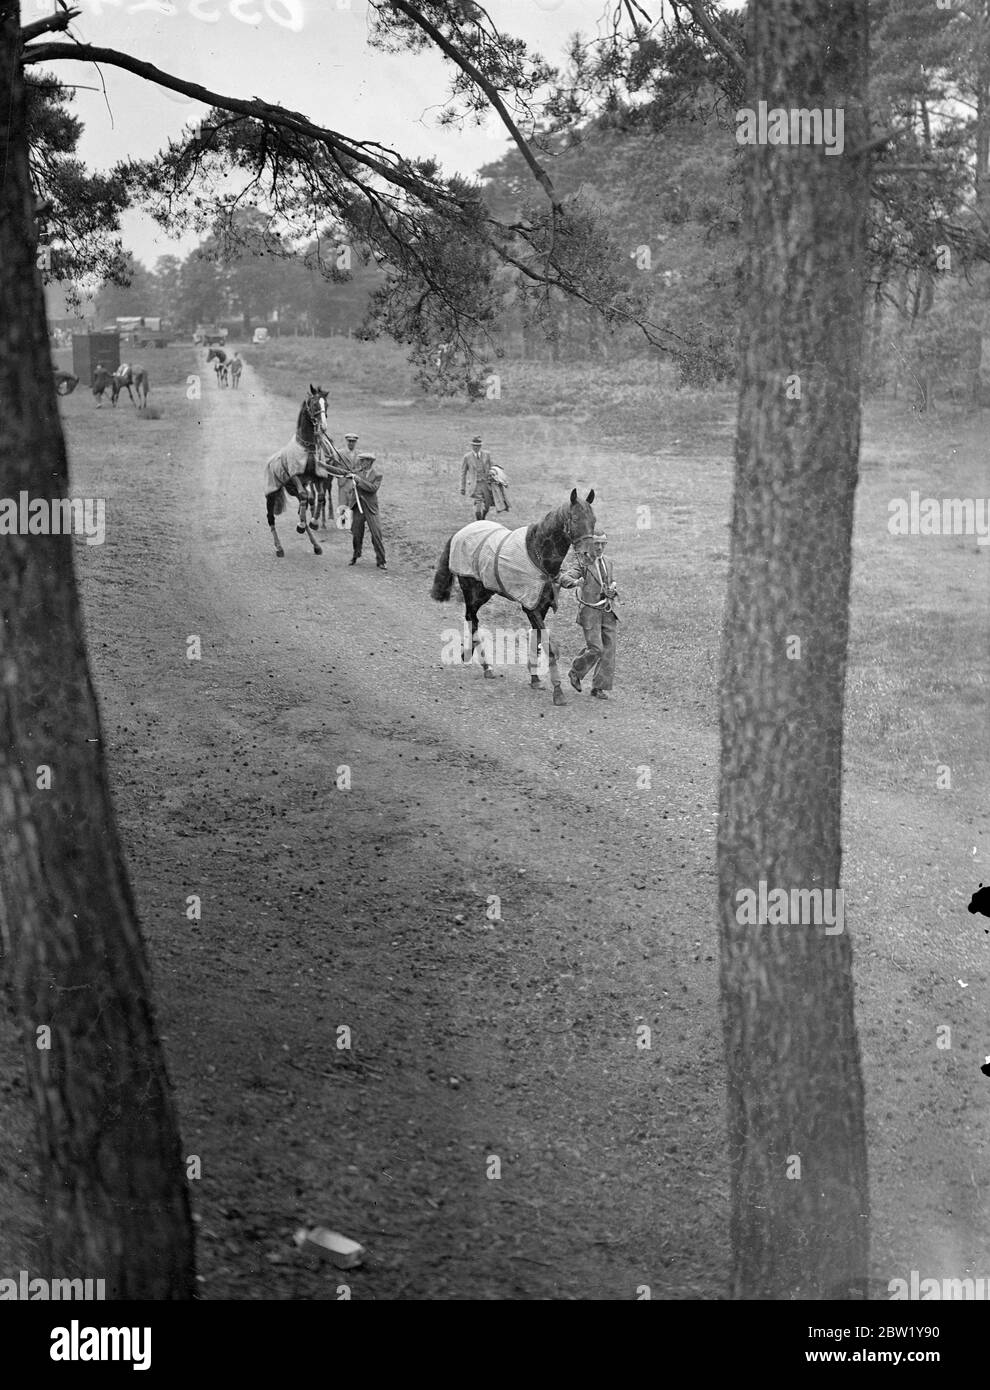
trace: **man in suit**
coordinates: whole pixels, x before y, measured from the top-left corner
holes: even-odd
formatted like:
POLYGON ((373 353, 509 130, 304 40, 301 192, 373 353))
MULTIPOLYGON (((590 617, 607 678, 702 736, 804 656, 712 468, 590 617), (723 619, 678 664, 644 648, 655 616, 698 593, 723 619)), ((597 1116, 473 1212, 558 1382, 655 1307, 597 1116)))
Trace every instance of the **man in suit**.
POLYGON ((491 455, 482 449, 482 438, 477 434, 472 440, 471 450, 464 455, 462 460, 461 495, 466 495, 466 486, 469 480, 472 484, 471 498, 475 501, 475 520, 483 520, 494 505, 494 499, 490 472, 492 465, 491 455))
MULTIPOLYGON (((345 467, 349 472, 357 472, 359 462, 356 445, 359 436, 348 433, 345 437, 346 446, 337 459, 332 459, 332 463, 335 468, 345 467)), ((356 497, 353 480, 346 476, 338 476, 337 487, 337 500, 338 508, 345 507, 353 512, 356 507, 356 497)), ((346 530, 346 524, 338 516, 338 524, 346 530)))
POLYGON ((613 687, 617 625, 616 598, 618 590, 614 580, 612 562, 604 557, 604 551, 607 538, 604 533, 596 533, 581 551, 573 552, 561 569, 559 581, 562 588, 576 588, 578 600, 578 615, 576 620, 584 632, 585 646, 575 659, 568 674, 571 685, 578 693, 582 689, 581 678, 594 670, 591 697, 602 700, 608 698, 606 692, 613 687))
POLYGON ((378 493, 383 476, 375 466, 375 454, 368 452, 360 452, 354 474, 347 480, 352 483, 355 509, 352 519, 352 532, 353 554, 349 564, 354 565, 361 556, 366 523, 370 532, 378 568, 385 571, 387 567, 379 516, 378 493))

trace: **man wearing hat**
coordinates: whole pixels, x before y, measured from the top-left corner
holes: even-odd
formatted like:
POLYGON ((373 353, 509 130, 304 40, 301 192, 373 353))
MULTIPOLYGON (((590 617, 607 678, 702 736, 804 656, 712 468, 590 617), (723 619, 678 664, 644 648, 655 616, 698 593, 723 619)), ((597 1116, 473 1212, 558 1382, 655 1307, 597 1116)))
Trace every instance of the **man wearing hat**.
POLYGON ((560 587, 577 589, 578 607, 577 623, 582 627, 585 638, 585 647, 574 660, 568 674, 571 685, 578 693, 582 689, 581 678, 594 670, 591 694, 595 699, 607 699, 606 692, 613 686, 617 627, 616 597, 618 590, 614 582, 612 562, 603 556, 607 538, 604 533, 597 533, 570 555, 561 569, 559 579, 560 587))
POLYGON ((357 457, 357 462, 347 481, 350 485, 348 496, 353 496, 353 503, 345 503, 354 506, 351 529, 353 548, 353 553, 350 564, 354 565, 361 556, 366 521, 370 532, 378 568, 385 571, 387 567, 379 516, 378 493, 383 475, 375 466, 375 454, 363 450, 357 457))
POLYGON ((475 520, 483 520, 494 505, 494 499, 491 475, 492 462, 490 453, 481 449, 482 441, 481 435, 474 435, 471 450, 464 455, 462 461, 461 496, 466 495, 466 486, 468 481, 473 482, 471 495, 475 504, 475 520))
MULTIPOLYGON (((355 447, 358 439, 357 435, 345 434, 346 448, 339 452, 339 465, 351 472, 356 472, 358 467, 358 455, 355 447)), ((353 510, 356 504, 353 482, 349 476, 338 477, 337 494, 338 510, 343 507, 353 510)))

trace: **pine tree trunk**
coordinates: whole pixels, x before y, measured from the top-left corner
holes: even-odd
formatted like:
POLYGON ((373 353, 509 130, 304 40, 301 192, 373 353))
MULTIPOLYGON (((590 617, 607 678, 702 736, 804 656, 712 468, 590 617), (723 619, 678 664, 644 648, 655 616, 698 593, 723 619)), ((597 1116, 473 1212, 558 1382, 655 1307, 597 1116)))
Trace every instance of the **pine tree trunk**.
MULTIPOLYGON (((86 657, 70 537, 8 535, 0 538, 0 718, 0 926, 7 976, 22 1030, 30 1086, 39 1117, 44 1202, 52 1276, 105 1278, 108 1298, 187 1299, 194 1291, 191 1223, 172 1097, 153 1019, 150 975, 120 848, 103 759, 100 722, 86 657)), ((32 217, 16 3, 0 4, 0 255, 0 497, 63 498, 67 485, 66 457, 53 384, 32 217)))
POLYGON ((841 765, 853 509, 858 463, 868 162, 852 152, 865 141, 866 0, 756 0, 748 20, 749 106, 766 99, 770 108, 844 107, 844 154, 827 156, 819 146, 747 146, 748 296, 742 351, 729 587, 724 627, 721 705, 722 762, 718 848, 723 1019, 728 1068, 734 1298, 808 1299, 862 1292, 868 1262, 868 1198, 862 1080, 854 1018, 851 944, 847 933, 828 935, 821 925, 739 925, 740 890, 839 889, 841 765))

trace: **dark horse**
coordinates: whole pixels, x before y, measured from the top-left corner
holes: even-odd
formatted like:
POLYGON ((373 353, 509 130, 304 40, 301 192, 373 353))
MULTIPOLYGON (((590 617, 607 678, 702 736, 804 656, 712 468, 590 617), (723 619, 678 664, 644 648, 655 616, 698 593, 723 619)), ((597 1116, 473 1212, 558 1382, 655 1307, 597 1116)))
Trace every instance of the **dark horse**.
POLYGON ((212 345, 207 352, 206 362, 214 361, 214 368, 217 378, 218 387, 228 385, 227 353, 222 349, 212 345))
POLYGON ((275 526, 275 517, 284 511, 287 492, 299 502, 299 522, 297 531, 308 536, 315 554, 320 555, 323 551, 310 531, 316 529, 316 522, 308 522, 306 512, 312 501, 312 485, 333 471, 327 465, 328 455, 337 454, 326 428, 327 391, 310 384, 309 394, 301 403, 293 440, 269 459, 266 468, 266 515, 274 542, 276 557, 285 556, 275 526))
MULTIPOLYGON (((545 617, 551 608, 556 612, 556 581, 566 554, 572 545, 576 547, 596 531, 596 518, 591 506, 596 493, 592 489, 582 503, 574 487, 568 501, 524 529, 525 555, 532 569, 532 579, 523 577, 518 593, 535 594, 542 578, 537 600, 529 605, 518 597, 533 630, 530 641, 535 635, 537 656, 542 652, 542 640, 546 637, 554 705, 565 705, 557 664, 557 647, 545 629, 545 617)), ((516 598, 510 589, 489 587, 476 573, 464 573, 462 565, 457 572, 465 603, 465 620, 471 627, 471 653, 462 651, 462 661, 471 661, 478 643, 478 612, 497 592, 510 599, 516 598)), ((431 589, 431 597, 438 602, 446 602, 451 595, 455 573, 451 568, 451 547, 467 531, 483 537, 487 532, 496 542, 502 532, 507 540, 517 534, 493 523, 476 522, 450 537, 440 557, 431 589)), ((531 654, 528 663, 531 687, 542 688, 531 654)), ((481 662, 486 679, 494 676, 482 647, 481 662)), ((480 548, 475 548, 473 568, 480 566, 480 548)), ((496 555, 494 578, 498 583, 498 568, 496 555)))

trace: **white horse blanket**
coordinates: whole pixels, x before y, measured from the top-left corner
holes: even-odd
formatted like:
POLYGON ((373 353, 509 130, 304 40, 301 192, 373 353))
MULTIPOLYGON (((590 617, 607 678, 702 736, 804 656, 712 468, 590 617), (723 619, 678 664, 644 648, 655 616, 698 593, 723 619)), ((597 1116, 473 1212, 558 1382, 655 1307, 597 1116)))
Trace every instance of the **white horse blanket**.
MULTIPOLYGON (((266 495, 274 492, 285 485, 291 478, 306 471, 307 449, 293 438, 288 445, 271 456, 266 465, 266 495)), ((330 475, 324 464, 322 451, 316 450, 315 476, 326 478, 330 475)))
POLYGON ((525 545, 527 526, 511 530, 497 523, 483 520, 471 523, 457 532, 452 539, 449 565, 453 574, 476 577, 489 589, 531 609, 537 606, 546 581, 545 576, 530 559, 525 545))

